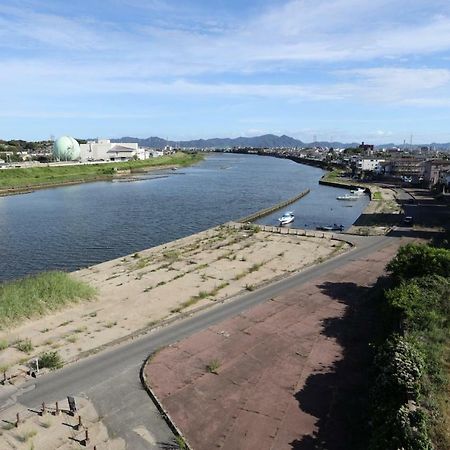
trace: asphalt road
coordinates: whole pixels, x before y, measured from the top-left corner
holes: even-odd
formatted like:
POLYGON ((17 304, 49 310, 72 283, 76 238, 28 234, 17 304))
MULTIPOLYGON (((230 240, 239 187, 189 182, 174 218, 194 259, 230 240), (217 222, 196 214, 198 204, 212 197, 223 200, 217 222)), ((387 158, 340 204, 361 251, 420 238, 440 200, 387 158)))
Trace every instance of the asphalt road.
POLYGON ((144 361, 154 351, 239 313, 255 305, 262 303, 288 289, 300 285, 341 265, 369 254, 387 245, 393 237, 353 237, 358 246, 351 251, 275 283, 223 303, 214 306, 187 318, 150 332, 146 335, 77 362, 57 371, 27 382, 18 387, 10 386, 0 386, 0 417, 4 418, 8 408, 16 404, 33 409, 44 401, 48 404, 64 398, 68 395, 83 396, 91 400, 112 435, 124 438, 129 448, 134 450, 147 449, 169 448, 174 436, 167 425, 161 417, 140 383, 139 372, 144 361), (142 428, 146 429, 145 437, 142 437, 142 428))

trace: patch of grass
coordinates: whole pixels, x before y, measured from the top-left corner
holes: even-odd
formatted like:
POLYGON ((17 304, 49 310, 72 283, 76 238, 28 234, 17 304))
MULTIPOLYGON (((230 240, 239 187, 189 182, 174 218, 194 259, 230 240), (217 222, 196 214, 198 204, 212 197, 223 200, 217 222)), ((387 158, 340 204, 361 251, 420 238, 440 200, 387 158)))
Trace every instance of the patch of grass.
POLYGON ((5 422, 1 424, 1 428, 6 431, 8 431, 14 428, 16 426, 12 423, 8 422, 5 422))
POLYGON ((112 328, 112 327, 117 325, 117 321, 111 321, 105 324, 106 329, 107 328, 112 328))
POLYGON ((255 286, 250 284, 246 284, 244 287, 245 289, 249 291, 253 291, 255 288, 255 286))
POLYGON ((62 327, 66 326, 74 321, 72 320, 67 320, 69 321, 62 322, 62 323, 58 325, 58 327, 62 327))
POLYGON ((140 258, 137 263, 133 266, 132 270, 137 270, 145 268, 149 263, 149 260, 146 258, 140 258))
POLYGON ((249 268, 248 273, 251 273, 259 270, 263 265, 263 263, 256 263, 254 264, 249 268))
POLYGON ((342 169, 335 169, 330 172, 326 174, 325 179, 328 180, 334 180, 341 177, 344 172, 342 169))
POLYGON ((170 250, 163 252, 163 254, 162 254, 165 259, 171 261, 169 262, 174 262, 179 260, 181 255, 179 250, 170 250))
POLYGON ((76 336, 70 335, 65 337, 65 340, 70 343, 75 343, 78 339, 78 337, 76 336))
POLYGON ((7 340, 3 339, 1 339, 0 342, 0 351, 4 350, 9 347, 9 342, 7 340))
POLYGON ((57 351, 51 351, 49 352, 43 353, 39 358, 39 367, 42 368, 48 368, 51 370, 55 370, 61 368, 63 365, 63 361, 61 357, 57 351))
POLYGON ((244 271, 239 273, 234 277, 234 281, 235 279, 236 281, 241 279, 245 277, 248 273, 247 271, 244 271))
POLYGON ((79 327, 72 331, 75 333, 81 333, 86 331, 87 330, 87 326, 83 326, 79 327))
POLYGON ((16 344, 16 348, 20 351, 24 352, 25 353, 30 353, 33 349, 34 348, 32 343, 31 340, 32 339, 27 338, 25 339, 20 341, 16 344))
POLYGON ((0 329, 13 326, 28 318, 32 318, 44 315, 49 312, 57 310, 69 303, 81 300, 88 300, 93 298, 97 291, 92 287, 83 282, 76 280, 69 275, 63 272, 53 271, 9 282, 2 283, 0 286, 0 329))
POLYGON ((220 366, 220 362, 216 359, 213 360, 212 360, 206 365, 206 369, 209 373, 218 374, 218 370, 220 366))
POLYGON ((217 295, 219 291, 228 286, 229 284, 228 282, 224 282, 215 287, 212 291, 209 292, 209 296, 213 296, 217 295))
POLYGON ((180 436, 176 436, 174 439, 175 445, 177 445, 178 449, 181 450, 186 450, 187 448, 187 446, 185 440, 180 436))
POLYGON ((375 192, 374 192, 372 196, 372 200, 378 200, 376 201, 383 200, 383 198, 381 192, 377 191, 375 192))

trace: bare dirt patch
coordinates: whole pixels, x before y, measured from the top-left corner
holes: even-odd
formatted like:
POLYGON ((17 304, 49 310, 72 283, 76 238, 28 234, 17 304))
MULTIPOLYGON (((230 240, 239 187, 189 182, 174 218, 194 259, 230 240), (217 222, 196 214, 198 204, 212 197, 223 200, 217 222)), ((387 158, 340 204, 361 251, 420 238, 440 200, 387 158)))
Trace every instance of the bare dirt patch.
POLYGON ((69 409, 67 400, 58 401, 60 412, 56 415, 56 404, 47 405, 45 415, 41 409, 33 411, 17 406, 6 411, 1 415, 0 436, 0 448, 7 449, 27 450, 34 449, 54 449, 67 450, 77 448, 91 448, 95 445, 98 450, 125 450, 125 442, 121 439, 113 439, 109 436, 106 428, 92 404, 86 398, 76 397, 77 411, 75 415, 68 414, 69 409), (16 428, 17 413, 19 413, 19 423, 16 428), (85 443, 87 429, 89 441, 85 443), (81 426, 78 424, 81 416, 81 426))

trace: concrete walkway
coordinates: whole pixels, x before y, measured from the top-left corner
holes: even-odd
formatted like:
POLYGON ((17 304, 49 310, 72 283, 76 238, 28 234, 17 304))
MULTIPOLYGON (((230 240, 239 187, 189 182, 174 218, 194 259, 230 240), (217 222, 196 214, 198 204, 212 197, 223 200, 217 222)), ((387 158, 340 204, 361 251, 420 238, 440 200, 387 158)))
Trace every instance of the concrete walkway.
MULTIPOLYGON (((311 449, 315 448, 344 449, 348 438, 342 424, 331 414, 335 396, 346 388, 356 374, 353 365, 348 363, 348 348, 344 338, 350 309, 367 295, 367 291, 383 273, 386 264, 395 254, 402 240, 398 239, 389 246, 363 257, 358 257, 304 284, 276 296, 270 301, 217 324, 157 353, 146 368, 146 375, 153 389, 172 418, 195 450, 218 448, 233 450, 246 449, 311 449)), ((364 335, 365 324, 360 322, 357 326, 364 335)), ((358 341, 349 345, 359 346, 358 341)))

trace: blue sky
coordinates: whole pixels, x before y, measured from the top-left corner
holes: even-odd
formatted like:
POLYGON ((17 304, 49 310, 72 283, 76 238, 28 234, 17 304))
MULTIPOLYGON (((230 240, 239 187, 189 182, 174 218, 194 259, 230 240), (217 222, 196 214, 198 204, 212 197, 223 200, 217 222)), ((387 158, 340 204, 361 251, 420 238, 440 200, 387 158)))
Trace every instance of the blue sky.
POLYGON ((379 143, 408 141, 412 133, 414 143, 450 142, 450 2, 446 0, 297 0, 293 1, 271 0, 79 0, 70 2, 57 0, 2 0, 0 7, 0 138, 44 139, 65 134, 80 137, 158 136, 179 140, 197 138, 249 136, 267 133, 287 134, 309 142, 315 136, 321 140, 361 141, 379 143))

